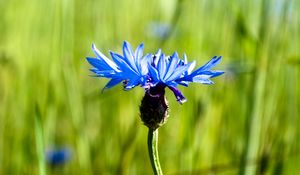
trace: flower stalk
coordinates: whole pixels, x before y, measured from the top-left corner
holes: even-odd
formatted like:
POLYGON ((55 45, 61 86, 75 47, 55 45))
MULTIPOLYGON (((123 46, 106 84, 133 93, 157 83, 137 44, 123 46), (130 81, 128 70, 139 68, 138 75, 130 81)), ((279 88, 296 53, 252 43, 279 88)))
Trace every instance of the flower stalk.
POLYGON ((152 130, 154 129, 149 128, 148 135, 148 150, 151 163, 153 171, 155 175, 163 175, 159 160, 158 149, 158 129, 152 130))

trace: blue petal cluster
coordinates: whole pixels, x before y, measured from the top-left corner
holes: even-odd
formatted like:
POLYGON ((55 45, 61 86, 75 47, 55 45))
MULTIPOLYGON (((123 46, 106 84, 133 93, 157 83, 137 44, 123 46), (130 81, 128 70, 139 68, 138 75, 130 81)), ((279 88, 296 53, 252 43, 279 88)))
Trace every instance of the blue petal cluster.
POLYGON ((177 88, 178 85, 188 86, 189 82, 193 82, 205 84, 212 84, 211 78, 218 76, 224 73, 223 71, 210 70, 221 61, 221 56, 219 57, 215 56, 207 63, 194 71, 196 62, 194 61, 189 63, 185 54, 181 60, 176 52, 170 56, 165 55, 159 48, 156 54, 149 54, 143 55, 144 45, 140 44, 134 52, 129 43, 125 41, 123 45, 123 56, 113 52, 110 53, 112 60, 108 58, 97 49, 95 45, 91 46, 96 56, 96 58, 87 57, 87 61, 94 67, 90 69, 97 77, 103 77, 111 79, 106 85, 104 89, 110 88, 123 81, 125 91, 140 85, 146 90, 146 93, 150 93, 150 89, 158 86, 167 87, 172 90, 178 102, 181 104, 187 100, 177 88))

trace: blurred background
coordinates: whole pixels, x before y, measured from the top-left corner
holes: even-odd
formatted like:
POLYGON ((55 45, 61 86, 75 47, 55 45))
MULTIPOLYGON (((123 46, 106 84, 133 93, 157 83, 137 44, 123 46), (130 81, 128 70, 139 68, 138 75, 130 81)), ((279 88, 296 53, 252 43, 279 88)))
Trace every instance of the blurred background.
POLYGON ((85 56, 94 56, 91 48, 92 42, 105 54, 109 57, 109 49, 121 54, 122 44, 125 39, 136 48, 142 41, 145 45, 145 52, 156 52, 159 47, 168 55, 176 51, 181 55, 185 52, 190 60, 197 60, 198 68, 215 55, 222 55, 223 59, 216 69, 225 70, 226 74, 213 79, 214 85, 191 84, 188 88, 180 88, 189 102, 182 105, 177 103, 171 91, 167 93, 171 109, 169 121, 160 129, 159 144, 160 161, 166 175, 206 174, 227 175, 253 175, 257 174, 294 175, 300 173, 300 84, 299 80, 300 70, 300 0, 234 0, 230 1, 216 0, 157 0, 149 1, 121 0, 88 0, 84 1, 74 0, 0 0, 0 174, 61 174, 79 174, 83 175, 100 174, 136 175, 152 173, 147 151, 147 129, 139 119, 139 107, 144 91, 139 87, 127 92, 123 91, 121 85, 100 93, 108 80, 91 77, 85 56))

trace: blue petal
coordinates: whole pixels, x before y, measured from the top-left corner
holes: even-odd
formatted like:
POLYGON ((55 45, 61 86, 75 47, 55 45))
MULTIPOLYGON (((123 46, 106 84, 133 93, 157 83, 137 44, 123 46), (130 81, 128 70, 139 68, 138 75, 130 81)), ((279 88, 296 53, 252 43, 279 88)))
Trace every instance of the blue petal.
POLYGON ((185 64, 189 63, 188 62, 186 54, 185 53, 183 54, 184 64, 185 64))
POLYGON ((221 75, 225 72, 222 71, 209 70, 201 72, 200 71, 199 75, 203 74, 208 75, 210 75, 211 78, 221 75))
POLYGON ((176 83, 178 83, 178 84, 188 87, 189 83, 188 81, 181 81, 176 83))
POLYGON ((110 70, 114 70, 112 68, 107 65, 104 61, 96 58, 92 58, 88 57, 86 58, 89 63, 93 66, 98 69, 110 70))
POLYGON ((138 75, 137 74, 137 72, 130 67, 127 62, 126 62, 122 56, 112 52, 110 52, 111 56, 115 62, 120 68, 122 71, 124 76, 126 77, 126 76, 128 77, 133 75, 134 76, 138 75))
POLYGON ((118 71, 118 68, 114 62, 113 62, 109 59, 97 49, 95 45, 93 43, 92 48, 97 57, 101 62, 102 63, 108 68, 108 67, 116 71, 118 71))
POLYGON ((174 94, 177 100, 180 104, 182 104, 187 101, 187 100, 180 91, 180 90, 175 87, 169 86, 168 87, 171 91, 172 89, 172 91, 174 94))
POLYGON ((159 49, 156 53, 153 58, 153 62, 150 64, 153 64, 154 67, 157 68, 157 65, 160 57, 162 53, 161 49, 159 49))
POLYGON ((221 60, 222 56, 219 57, 215 56, 211 59, 211 60, 204 65, 199 68, 192 73, 193 74, 199 74, 198 72, 204 71, 212 68, 218 64, 221 60))
POLYGON ((165 77, 166 69, 166 59, 164 54, 161 54, 158 62, 157 69, 159 74, 160 80, 164 81, 163 80, 164 75, 165 77))
POLYGON ((169 78, 171 76, 178 65, 179 57, 178 59, 178 55, 176 52, 169 58, 171 59, 167 67, 167 72, 164 77, 165 80, 169 78))
POLYGON ((143 55, 144 45, 143 43, 139 45, 135 51, 135 63, 137 67, 139 72, 143 72, 141 70, 141 60, 143 55))
POLYGON ((196 63, 196 61, 195 62, 194 60, 188 69, 186 73, 189 75, 190 73, 191 75, 191 73, 195 67, 196 63))
POLYGON ((210 71, 214 74, 211 76, 211 78, 221 75, 225 73, 224 71, 210 71))
POLYGON ((138 72, 137 66, 136 66, 135 62, 135 58, 133 53, 132 48, 128 42, 124 41, 123 48, 123 52, 125 60, 131 68, 137 72, 138 72))
POLYGON ((105 90, 106 89, 111 88, 116 85, 122 81, 124 81, 122 79, 114 78, 110 80, 105 86, 102 90, 103 93, 105 90))
POLYGON ((148 63, 150 66, 152 58, 152 54, 148 54, 144 56, 144 59, 143 57, 140 63, 141 68, 140 72, 141 70, 141 75, 145 75, 149 72, 148 69, 148 63))
POLYGON ((159 75, 156 69, 150 64, 148 64, 149 73, 151 78, 152 78, 152 81, 153 85, 157 85, 155 84, 159 83, 160 80, 159 75))
POLYGON ((188 70, 188 68, 194 63, 192 62, 188 64, 183 66, 179 66, 170 77, 168 77, 166 81, 172 81, 177 79, 180 78, 181 75, 187 70, 188 70))
POLYGON ((134 79, 128 80, 130 81, 126 84, 125 89, 125 90, 129 90, 140 84, 140 78, 136 78, 138 79, 134 79))
POLYGON ((102 70, 102 71, 98 69, 94 68, 91 68, 90 71, 94 72, 97 76, 102 77, 110 78, 115 75, 115 72, 112 70, 102 70))
POLYGON ((143 54, 144 46, 143 42, 142 44, 140 44, 137 48, 135 52, 135 58, 141 59, 143 54))
POLYGON ((212 84, 214 83, 210 80, 208 79, 212 76, 209 75, 206 75, 202 74, 203 75, 198 75, 192 78, 192 81, 195 82, 205 84, 212 84))

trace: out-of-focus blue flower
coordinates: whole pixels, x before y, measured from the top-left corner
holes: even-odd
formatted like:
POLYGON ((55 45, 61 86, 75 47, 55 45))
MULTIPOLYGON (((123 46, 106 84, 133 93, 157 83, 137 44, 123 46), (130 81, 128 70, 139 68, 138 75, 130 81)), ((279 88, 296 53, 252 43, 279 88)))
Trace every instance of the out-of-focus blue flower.
POLYGON ((221 61, 221 57, 214 56, 208 63, 193 71, 196 63, 195 61, 189 63, 185 54, 181 60, 176 52, 172 56, 167 56, 159 49, 155 55, 151 54, 146 54, 143 58, 143 43, 138 47, 134 54, 130 45, 125 40, 123 47, 123 56, 111 52, 113 62, 105 56, 92 45, 97 58, 87 58, 88 62, 95 67, 90 70, 97 76, 111 78, 111 79, 105 88, 109 88, 123 81, 125 90, 127 90, 139 85, 145 88, 146 92, 153 96, 161 94, 159 91, 157 94, 150 94, 155 87, 160 87, 156 89, 163 89, 167 87, 172 90, 178 102, 181 104, 186 101, 186 99, 177 87, 179 85, 188 86, 189 83, 193 82, 205 84, 212 84, 211 78, 218 76, 224 73, 223 71, 210 70, 214 67, 221 61))
POLYGON ((58 165, 62 165, 66 163, 71 157, 71 150, 70 150, 67 148, 62 148, 60 149, 50 149, 46 151, 46 159, 48 164, 54 166, 58 165))
POLYGON ((166 24, 168 23, 156 22, 152 22, 150 23, 149 24, 147 28, 147 31, 145 31, 149 34, 148 35, 155 38, 162 39, 162 40, 167 38, 171 31, 171 25, 166 24))

